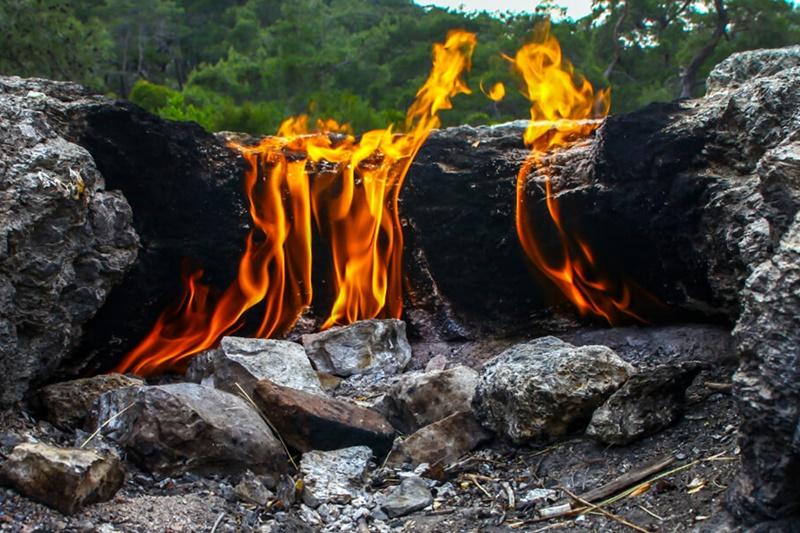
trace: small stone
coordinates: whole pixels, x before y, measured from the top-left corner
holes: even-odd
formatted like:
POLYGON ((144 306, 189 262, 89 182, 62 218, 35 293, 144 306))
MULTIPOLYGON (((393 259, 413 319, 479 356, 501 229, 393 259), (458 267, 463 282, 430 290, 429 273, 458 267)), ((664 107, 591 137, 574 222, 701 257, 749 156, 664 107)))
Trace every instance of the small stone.
POLYGON ((273 499, 274 495, 250 470, 247 470, 239 482, 234 488, 235 494, 243 501, 261 506, 266 505, 269 501, 273 499))
POLYGON ((124 483, 125 472, 121 461, 114 455, 103 455, 93 450, 85 450, 74 448, 60 448, 42 443, 26 443, 16 446, 0 469, 0 480, 12 487, 25 496, 43 503, 66 514, 73 514, 85 505, 110 500, 124 483))
POLYGON ((296 343, 282 340, 234 337, 223 337, 218 348, 203 352, 193 359, 187 370, 186 377, 190 381, 217 388, 238 395, 237 382, 250 396, 256 383, 260 380, 266 379, 280 385, 312 393, 323 393, 321 384, 302 346, 296 343))
POLYGON ((390 413, 389 420, 404 433, 410 433, 459 411, 469 411, 478 381, 478 373, 470 368, 460 365, 450 369, 430 372, 414 372, 402 375, 388 390, 385 401, 390 413))
POLYGON ((191 383, 175 384, 119 389, 105 393, 96 402, 89 419, 90 429, 100 429, 103 434, 124 448, 132 459, 150 471, 167 475, 186 472, 194 472, 208 474, 218 472, 227 474, 250 469, 258 473, 279 472, 286 470, 286 455, 280 443, 256 411, 241 398, 223 391, 191 383))
POLYGON ((440 465, 445 465, 473 449, 482 443, 491 439, 491 435, 481 427, 471 411, 462 411, 426 426, 404 439, 396 439, 391 452, 386 460, 386 464, 398 467, 404 464, 418 465, 425 463, 440 465))
POLYGON ((394 518, 406 515, 425 508, 433 503, 433 498, 430 490, 424 480, 418 477, 410 477, 405 479, 386 497, 381 506, 382 509, 389 517, 394 518))
POLYGON ((300 470, 303 476, 304 487, 303 500, 309 507, 315 508, 324 503, 346 504, 362 492, 361 485, 365 473, 372 455, 372 450, 365 446, 357 446, 331 451, 311 451, 303 454, 300 465, 300 470))
POLYGON ((350 402, 279 386, 269 381, 260 381, 255 388, 254 400, 261 410, 268 415, 271 422, 287 444, 303 452, 314 450, 334 450, 347 447, 364 445, 372 448, 376 455, 385 454, 390 449, 395 433, 393 427, 378 413, 350 402))
POLYGON ((108 391, 128 387, 141 386, 145 383, 140 379, 119 374, 101 374, 96 376, 57 383, 46 386, 39 390, 38 399, 45 413, 47 420, 53 424, 63 429, 72 429, 81 426, 92 405, 101 394, 108 391))
POLYGON ((608 444, 623 445, 660 431, 675 422, 682 414, 685 402, 685 391, 700 370, 698 365, 682 363, 678 364, 663 365, 651 370, 641 371, 628 379, 622 387, 611 395, 602 406, 594 412, 586 433, 600 441, 608 444))
POLYGON ((584 428, 594 411, 598 407, 633 374, 634 368, 606 346, 573 346, 554 337, 544 337, 530 342, 513 346, 485 364, 473 401, 476 416, 482 425, 516 443, 532 441, 552 441, 584 428))
POLYGON ((395 319, 373 319, 360 321, 347 326, 335 327, 318 333, 302 335, 302 341, 309 358, 313 361, 317 370, 342 377, 350 376, 355 374, 378 373, 389 375, 401 372, 411 359, 411 349, 406 336, 406 326, 403 321, 395 319))
POLYGON ((445 369, 449 361, 447 357, 441 354, 438 354, 429 360, 425 368, 425 372, 431 372, 440 371, 445 369))
POLYGON ((532 489, 525 492, 520 496, 520 504, 527 506, 534 505, 538 503, 542 503, 557 500, 558 494, 555 490, 540 488, 532 489))

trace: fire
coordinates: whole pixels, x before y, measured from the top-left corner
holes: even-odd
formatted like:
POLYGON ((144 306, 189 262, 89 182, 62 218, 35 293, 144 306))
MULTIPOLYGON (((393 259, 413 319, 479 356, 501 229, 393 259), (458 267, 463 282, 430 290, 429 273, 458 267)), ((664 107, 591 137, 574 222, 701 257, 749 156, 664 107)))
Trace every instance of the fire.
POLYGON ((582 316, 592 315, 601 317, 613 325, 629 319, 643 320, 630 309, 632 289, 624 282, 617 288, 598 272, 594 256, 588 244, 565 230, 558 200, 554 193, 547 167, 543 163, 544 156, 586 137, 599 126, 599 121, 593 119, 605 117, 610 109, 610 94, 607 90, 595 92, 588 80, 574 75, 572 64, 564 58, 558 40, 549 33, 549 24, 545 24, 538 29, 535 41, 522 47, 513 58, 506 57, 521 75, 525 84, 524 96, 531 102, 530 113, 531 119, 524 135, 524 143, 532 149, 518 175, 516 191, 516 228, 521 245, 531 262, 575 305, 582 316), (525 193, 526 178, 535 167, 545 176, 546 206, 561 243, 561 257, 554 260, 545 256, 535 235, 527 204, 528 199, 525 193))
POLYGON ((462 77, 469 70, 476 41, 475 34, 455 29, 449 33, 445 42, 434 44, 432 71, 407 112, 403 133, 395 133, 392 128, 367 132, 357 139, 346 126, 330 120, 318 122, 314 131, 309 131, 307 116, 286 119, 275 137, 267 137, 257 146, 233 145, 249 163, 244 182, 254 228, 248 235, 236 280, 218 297, 201 281, 202 270, 185 276, 184 294, 177 304, 164 311, 151 331, 114 370, 149 375, 173 369, 182 370, 193 355, 216 345, 221 337, 242 328, 244 314, 255 305, 264 305, 263 317, 255 335, 267 338, 287 332, 311 301, 312 223, 331 250, 336 298, 323 328, 375 317, 400 317, 402 310, 402 261, 403 239, 398 210, 398 197, 411 164, 430 132, 440 125, 438 112, 452 107, 451 97, 470 92, 462 77))

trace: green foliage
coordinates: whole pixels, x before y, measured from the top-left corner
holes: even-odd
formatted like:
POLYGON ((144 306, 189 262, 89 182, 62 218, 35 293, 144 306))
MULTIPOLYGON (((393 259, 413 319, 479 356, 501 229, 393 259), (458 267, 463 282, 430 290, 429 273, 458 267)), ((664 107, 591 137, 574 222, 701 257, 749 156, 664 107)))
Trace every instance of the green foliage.
MULTIPOLYGON (((528 104, 518 90, 519 81, 502 54, 512 54, 530 37, 533 26, 559 2, 542 3, 535 13, 520 15, 464 14, 443 9, 420 6, 410 0, 81 0, 0 0, 0 73, 76 80, 102 90, 126 96, 148 110, 174 120, 193 120, 210 130, 228 129, 258 134, 274 132, 283 118, 300 113, 350 123, 357 132, 402 123, 405 111, 430 69, 431 43, 443 40, 450 29, 461 28, 478 33, 479 43, 468 80, 473 94, 457 96, 454 109, 442 113, 443 125, 490 123, 528 117, 528 104), (501 80, 507 87, 506 99, 495 104, 480 92, 481 82, 487 88, 501 80)), ((558 18, 551 27, 578 72, 588 77, 595 85, 612 87, 613 112, 632 110, 653 101, 671 100, 688 88, 690 94, 703 94, 703 81, 713 65, 732 52, 761 47, 775 47, 800 42, 800 10, 785 0, 724 0, 724 18, 719 17, 714 0, 678 1, 654 0, 594 0, 592 14, 580 20, 558 18)))

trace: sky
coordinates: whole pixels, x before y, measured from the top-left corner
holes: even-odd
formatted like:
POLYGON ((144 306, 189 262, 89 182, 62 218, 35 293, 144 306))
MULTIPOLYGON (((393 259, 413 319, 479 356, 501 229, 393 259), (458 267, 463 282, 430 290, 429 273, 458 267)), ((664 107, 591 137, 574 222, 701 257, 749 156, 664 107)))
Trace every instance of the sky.
MULTIPOLYGON (((459 9, 463 6, 463 11, 497 11, 528 12, 533 11, 535 7, 539 2, 536 0, 415 0, 416 3, 422 5, 435 5, 448 8, 459 9)), ((576 19, 591 13, 591 0, 562 0, 554 2, 566 8, 568 16, 576 19)))

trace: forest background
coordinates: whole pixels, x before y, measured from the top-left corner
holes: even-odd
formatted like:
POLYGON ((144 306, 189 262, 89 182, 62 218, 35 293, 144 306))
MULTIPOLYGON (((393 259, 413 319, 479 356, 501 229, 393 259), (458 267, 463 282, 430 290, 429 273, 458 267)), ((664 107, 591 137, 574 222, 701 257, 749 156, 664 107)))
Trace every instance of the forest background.
POLYGON ((553 30, 579 74, 586 76, 595 86, 612 87, 612 112, 630 111, 652 102, 703 94, 705 77, 714 65, 734 51, 800 44, 800 8, 786 0, 594 0, 591 14, 576 20, 566 17, 556 3, 543 2, 530 13, 466 13, 434 7, 423 7, 407 0, 0 0, 0 73, 76 81, 111 96, 126 98, 166 118, 196 121, 210 131, 229 130, 260 134, 274 133, 283 118, 301 113, 350 123, 357 132, 398 123, 430 69, 431 43, 443 40, 450 28, 463 28, 477 33, 479 43, 468 80, 474 94, 458 97, 455 108, 441 115, 445 125, 494 123, 527 117, 529 105, 517 89, 518 81, 503 53, 511 55, 530 38, 535 24, 550 15, 553 30), (509 90, 505 99, 496 103, 480 93, 481 82, 487 89, 501 80, 509 90))

